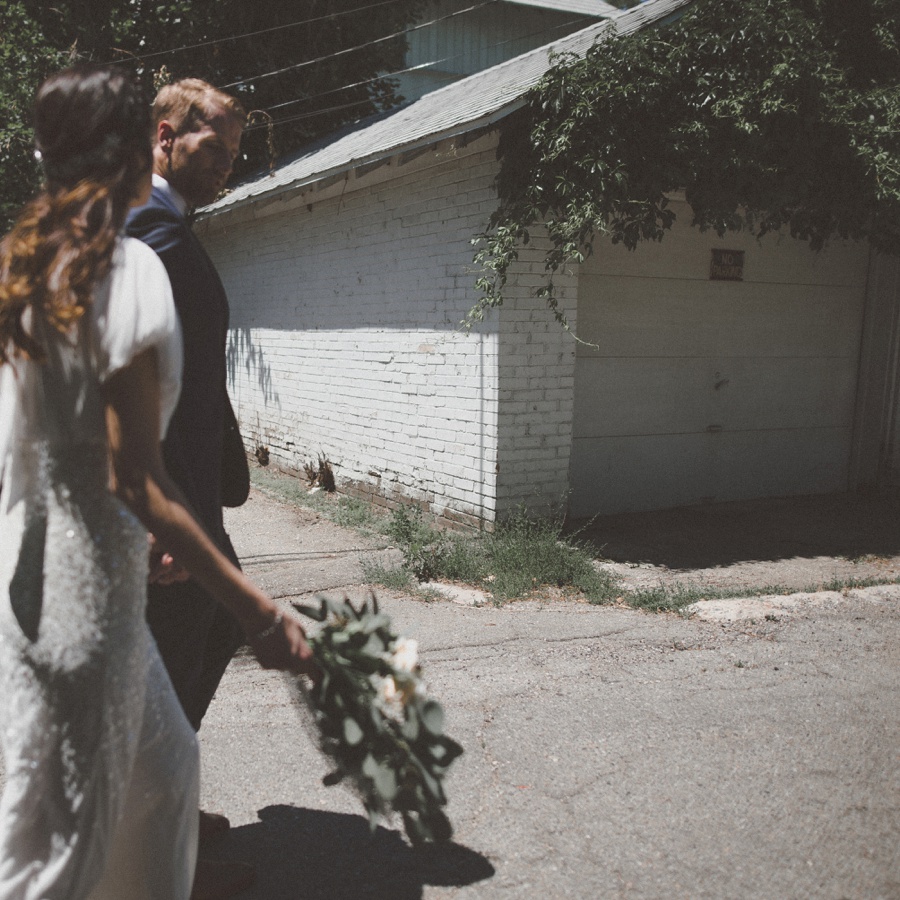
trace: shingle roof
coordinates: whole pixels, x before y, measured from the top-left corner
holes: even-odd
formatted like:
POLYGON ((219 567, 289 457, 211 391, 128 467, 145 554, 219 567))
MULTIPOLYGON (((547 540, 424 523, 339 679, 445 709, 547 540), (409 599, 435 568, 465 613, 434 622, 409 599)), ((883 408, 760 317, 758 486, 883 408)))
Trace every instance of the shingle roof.
POLYGON ((204 209, 203 217, 329 177, 347 170, 494 123, 521 105, 523 94, 535 84, 549 68, 551 53, 585 53, 607 28, 621 35, 631 33, 678 13, 693 0, 648 0, 643 4, 623 12, 611 20, 597 23, 554 42, 434 91, 403 107, 356 126, 341 136, 335 136, 276 167, 271 174, 262 175, 237 186, 232 192, 204 209))

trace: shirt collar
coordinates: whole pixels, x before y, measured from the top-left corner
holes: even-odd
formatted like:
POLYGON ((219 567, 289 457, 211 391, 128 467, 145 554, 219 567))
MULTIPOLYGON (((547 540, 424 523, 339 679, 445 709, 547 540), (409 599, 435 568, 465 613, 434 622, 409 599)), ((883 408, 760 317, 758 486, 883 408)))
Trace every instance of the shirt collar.
POLYGON ((168 196, 172 201, 182 216, 186 216, 188 211, 188 203, 178 191, 163 177, 153 172, 152 177, 152 184, 168 196))

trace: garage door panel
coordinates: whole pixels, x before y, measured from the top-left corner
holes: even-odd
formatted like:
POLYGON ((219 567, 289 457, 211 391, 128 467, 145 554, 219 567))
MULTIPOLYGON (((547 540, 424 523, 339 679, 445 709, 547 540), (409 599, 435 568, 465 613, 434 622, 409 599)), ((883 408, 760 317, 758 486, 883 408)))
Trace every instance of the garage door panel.
POLYGON ((690 433, 723 430, 750 430, 758 428, 849 427, 852 422, 856 375, 855 362, 845 359, 739 359, 735 360, 647 358, 643 359, 579 359, 576 363, 576 384, 573 433, 575 438, 632 435, 690 433))
POLYGON ((857 377, 856 358, 757 358, 720 361, 717 381, 721 386, 713 395, 712 419, 726 431, 736 431, 757 429, 820 428, 848 428, 852 427, 857 377))
POLYGON ((611 513, 670 507, 697 503, 706 491, 708 461, 705 454, 706 435, 667 435, 663 436, 629 436, 573 440, 571 463, 573 470, 580 474, 573 482, 574 489, 570 498, 570 513, 576 517, 590 516, 598 512, 611 513))
POLYGON ((649 358, 645 359, 577 359, 573 430, 574 438, 636 434, 669 433, 704 430, 709 423, 709 365, 707 360, 649 358))
POLYGON ((847 476, 846 460, 850 437, 849 429, 824 428, 761 432, 612 437, 574 440, 572 455, 573 470, 579 472, 569 504, 572 516, 583 517, 598 513, 618 513, 758 497, 824 493, 844 489, 847 476))
POLYGON ((680 223, 665 235, 661 242, 644 242, 633 251, 627 250, 624 245, 602 240, 595 242, 594 250, 582 267, 582 272, 592 275, 624 275, 643 278, 673 278, 699 280, 708 280, 712 248, 744 251, 743 283, 843 285, 855 285, 865 280, 868 264, 868 251, 864 244, 848 241, 833 241, 823 253, 813 253, 806 244, 786 236, 770 235, 759 241, 750 235, 737 233, 720 238, 713 233, 679 226, 690 221, 691 212, 686 203, 674 203, 673 208, 680 223))
POLYGON ((579 280, 578 337, 599 347, 599 351, 579 344, 578 357, 732 356, 857 356, 863 291, 831 286, 750 285, 724 282, 686 282, 584 275, 579 280))
POLYGON ((847 428, 817 428, 723 434, 723 451, 719 470, 721 499, 728 500, 750 499, 762 496, 783 496, 826 493, 847 490, 848 464, 852 430, 847 428))

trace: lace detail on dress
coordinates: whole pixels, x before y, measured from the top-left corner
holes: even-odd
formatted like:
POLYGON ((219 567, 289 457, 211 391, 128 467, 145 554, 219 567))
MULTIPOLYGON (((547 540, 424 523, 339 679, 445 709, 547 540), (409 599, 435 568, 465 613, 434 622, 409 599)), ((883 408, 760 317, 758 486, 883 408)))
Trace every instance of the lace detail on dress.
MULTIPOLYGON (((108 464, 103 406, 87 353, 59 339, 37 382, 46 421, 43 440, 19 444, 14 451, 29 471, 21 545, 9 590, 9 603, 0 605, 0 718, 8 782, 0 806, 0 900, 79 900, 90 897, 101 878, 121 894, 121 883, 106 870, 110 851, 121 823, 140 747, 168 741, 170 758, 180 759, 185 769, 157 786, 178 808, 159 811, 172 834, 180 831, 191 842, 184 806, 196 817, 196 746, 159 663, 144 618, 147 565, 147 533, 131 512, 108 489, 108 464), (183 791, 174 779, 185 778, 183 791)), ((166 875, 154 891, 151 877, 141 870, 128 897, 186 898, 191 876, 182 871, 192 860, 190 845, 171 858, 177 877, 145 847, 135 847, 130 865, 149 860, 166 875)), ((136 800, 139 822, 147 815, 139 805, 154 793, 147 785, 136 800)))

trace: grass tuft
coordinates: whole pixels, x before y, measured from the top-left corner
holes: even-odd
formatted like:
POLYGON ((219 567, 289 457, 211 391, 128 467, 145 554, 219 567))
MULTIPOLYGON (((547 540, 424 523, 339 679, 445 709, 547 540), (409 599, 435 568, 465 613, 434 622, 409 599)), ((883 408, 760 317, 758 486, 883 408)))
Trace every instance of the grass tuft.
POLYGON ((417 583, 409 571, 401 566, 386 566, 381 563, 363 559, 362 564, 363 575, 367 583, 380 585, 390 590, 401 592, 413 590, 417 587, 417 583))
POLYGON ((619 591, 616 576, 594 569, 590 552, 578 543, 561 537, 561 525, 550 520, 531 518, 521 513, 498 525, 493 533, 481 533, 475 536, 441 532, 425 521, 421 511, 402 508, 393 513, 388 533, 403 552, 403 568, 419 581, 440 580, 456 581, 479 586, 489 591, 498 602, 526 597, 549 586, 580 593, 593 602, 610 602, 619 591))
POLYGON ((876 576, 860 578, 850 577, 843 578, 835 576, 827 582, 806 588, 807 592, 826 591, 832 591, 839 592, 876 586, 900 583, 900 579, 896 577, 882 577, 876 576))

